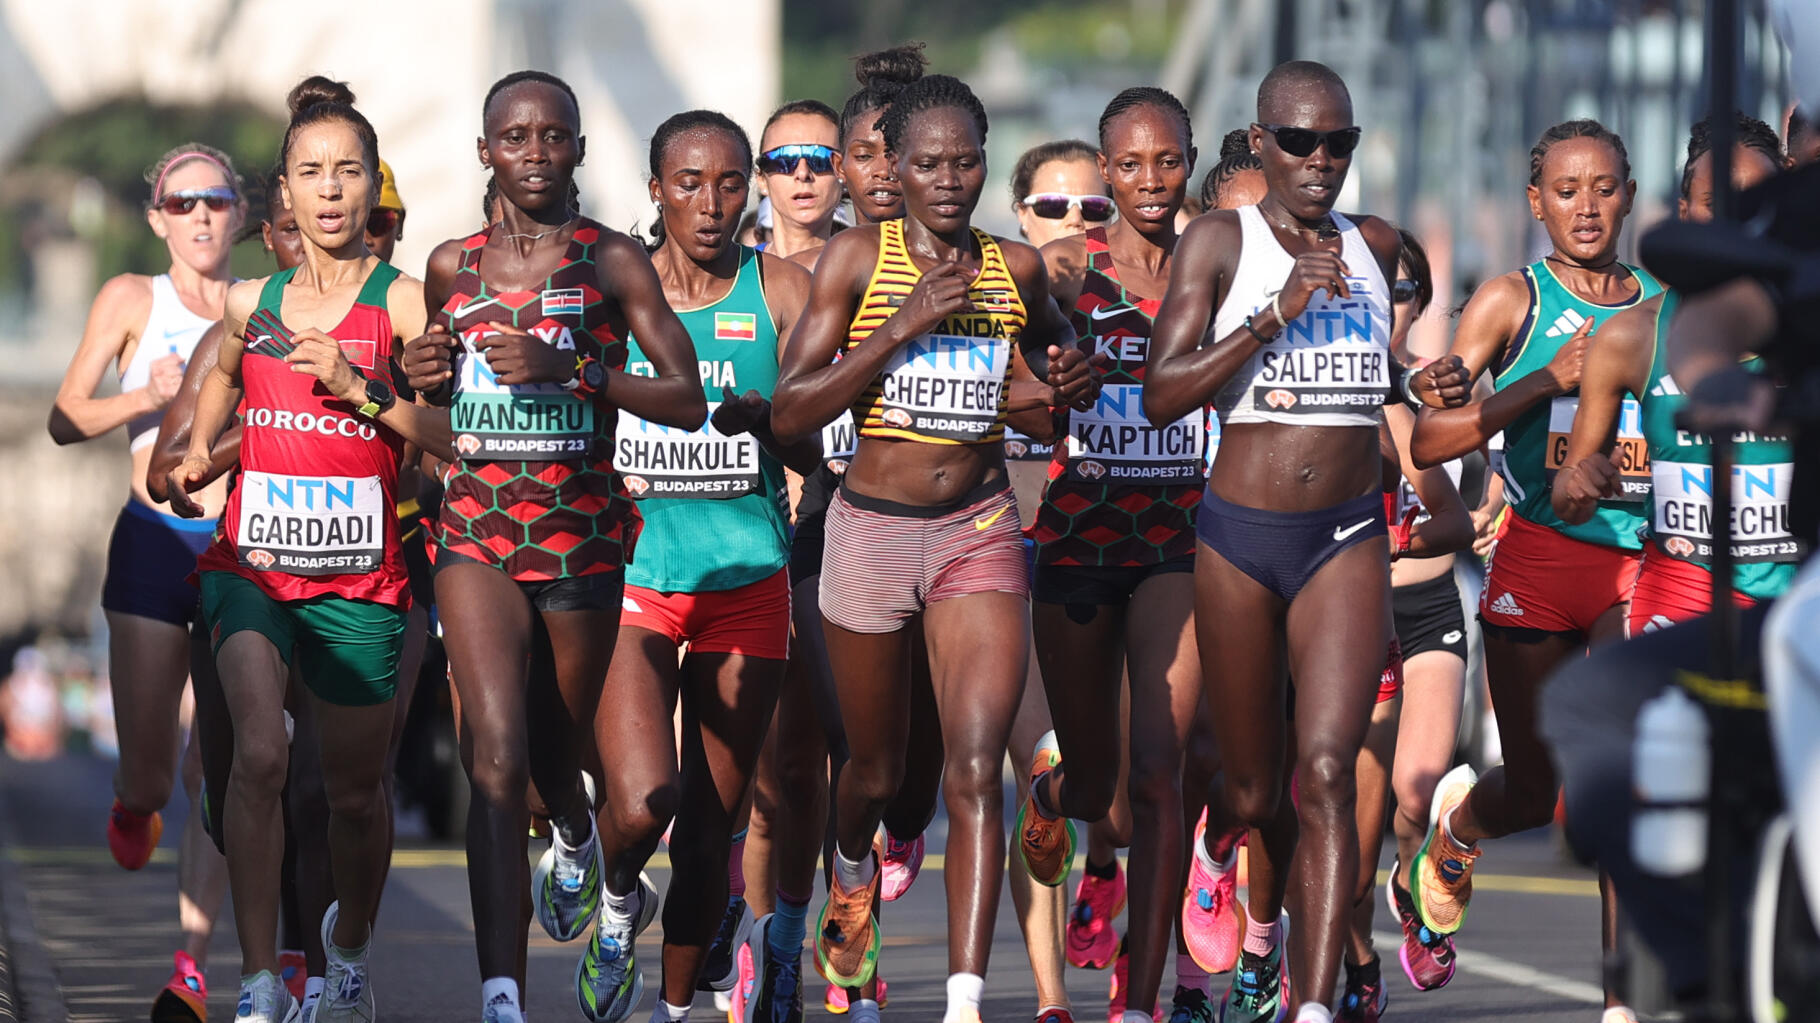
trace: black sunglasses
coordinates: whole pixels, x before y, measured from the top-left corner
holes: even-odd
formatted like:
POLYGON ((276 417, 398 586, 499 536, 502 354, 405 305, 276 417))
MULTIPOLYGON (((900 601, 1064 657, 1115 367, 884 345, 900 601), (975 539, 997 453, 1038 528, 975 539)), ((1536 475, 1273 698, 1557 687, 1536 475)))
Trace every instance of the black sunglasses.
POLYGON ((1419 286, 1413 279, 1399 279, 1394 282, 1392 290, 1393 303, 1402 304, 1415 300, 1419 292, 1419 286))
POLYGON ((806 161, 812 174, 821 175, 832 173, 835 150, 828 146, 817 144, 788 144, 762 153, 756 160, 756 166, 762 172, 768 174, 788 174, 794 172, 799 162, 806 161))
POLYGON ((1318 147, 1325 143, 1330 157, 1334 159, 1347 159, 1359 144, 1362 129, 1357 126, 1326 132, 1319 132, 1304 128, 1275 124, 1256 123, 1256 126, 1273 135, 1279 148, 1293 157, 1305 158, 1313 154, 1318 147))

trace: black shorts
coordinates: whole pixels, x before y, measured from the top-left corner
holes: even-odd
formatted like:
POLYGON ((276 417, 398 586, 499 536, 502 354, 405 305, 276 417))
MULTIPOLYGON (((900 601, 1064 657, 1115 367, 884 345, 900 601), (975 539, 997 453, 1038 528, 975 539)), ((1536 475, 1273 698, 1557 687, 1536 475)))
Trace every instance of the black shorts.
MULTIPOLYGON (((517 581, 517 585, 538 612, 617 610, 622 606, 624 589, 624 570, 616 569, 612 571, 561 579, 533 581, 517 581)), ((435 568, 437 573, 456 564, 479 564, 500 571, 498 567, 451 551, 440 545, 435 550, 435 568)))
POLYGON ((1065 605, 1109 606, 1127 604, 1141 584, 1152 577, 1174 573, 1192 573, 1194 568, 1193 556, 1184 556, 1145 566, 1102 566, 1037 565, 1034 572, 1033 599, 1038 602, 1065 605))
POLYGON ((792 532, 789 565, 788 563, 789 580, 792 590, 806 579, 821 575, 825 540, 825 510, 806 516, 800 516, 792 532))
POLYGON ((1279 512, 1241 506, 1219 499, 1209 489, 1204 492, 1196 517, 1197 537, 1220 556, 1287 603, 1292 603, 1299 591, 1331 558, 1352 546, 1369 541, 1383 542, 1388 535, 1383 499, 1374 493, 1326 508, 1301 512, 1279 512))
POLYGON ((196 618, 200 596, 197 586, 191 583, 199 555, 211 544, 216 522, 179 519, 159 513, 131 499, 118 515, 109 545, 102 601, 104 610, 145 617, 186 627, 196 618))
POLYGON ((1395 631, 1401 642, 1405 661, 1428 651, 1447 651, 1465 660, 1467 656, 1466 627, 1459 588, 1453 574, 1449 572, 1430 580, 1396 588, 1392 590, 1395 631))

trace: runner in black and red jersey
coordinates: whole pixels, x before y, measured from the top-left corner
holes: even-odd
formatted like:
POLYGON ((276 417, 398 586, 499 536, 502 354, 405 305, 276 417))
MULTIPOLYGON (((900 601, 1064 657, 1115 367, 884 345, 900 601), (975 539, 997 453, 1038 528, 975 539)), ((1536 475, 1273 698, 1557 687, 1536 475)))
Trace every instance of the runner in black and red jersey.
POLYGON ((439 312, 434 332, 412 342, 406 356, 413 384, 452 404, 456 462, 442 506, 435 590, 453 677, 461 698, 465 750, 473 791, 466 842, 485 1019, 498 1022, 522 1020, 523 933, 520 928, 528 785, 533 779, 550 812, 554 835, 536 873, 533 895, 538 922, 554 937, 567 941, 585 932, 603 892, 594 819, 578 766, 617 634, 625 563, 640 521, 612 471, 612 441, 619 408, 662 425, 694 430, 707 415, 692 346, 639 243, 582 216, 569 202, 573 172, 584 151, 575 96, 560 78, 526 70, 495 82, 484 102, 480 159, 497 181, 500 221, 470 237, 442 243, 431 256, 425 300, 439 312), (635 332, 651 365, 650 377, 624 373, 627 332, 635 332))
MULTIPOLYGON (((1128 980, 1114 992, 1124 1021, 1152 1017, 1176 908, 1184 844, 1180 786, 1182 751, 1201 696, 1192 631, 1193 514, 1200 497, 1206 413, 1198 408, 1160 430, 1144 421, 1141 396, 1151 325, 1168 279, 1178 211, 1185 199, 1195 156, 1187 111, 1172 94, 1143 86, 1122 91, 1101 114, 1098 173, 1109 185, 1119 218, 1043 248, 1057 301, 1070 311, 1082 349, 1109 364, 1100 396, 1091 411, 1069 411, 1065 439, 1056 445, 1034 530, 1037 547, 1033 626, 1055 732, 1038 745, 1046 780, 1031 789, 1019 831, 1026 868, 1042 884, 1059 885, 1071 867, 1072 842, 1043 846, 1030 840, 1058 832, 1033 826, 1036 818, 1100 820, 1112 806, 1125 747, 1130 750, 1131 852, 1128 980), (1125 673, 1130 678, 1130 732, 1116 727, 1125 673)), ((1192 982, 1175 996, 1175 1014, 1189 1020, 1211 1012, 1209 993, 1192 982)), ((1077 915, 1089 915, 1110 944, 1116 906, 1083 899, 1077 915)), ((1085 870, 1105 883, 1116 879, 1117 860, 1097 862, 1089 855, 1085 870)))
POLYGON ((391 382, 400 342, 425 319, 420 286, 368 252, 362 227, 378 193, 377 142, 370 124, 349 104, 345 86, 316 77, 301 83, 289 96, 293 115, 282 145, 284 195, 299 220, 306 259, 298 268, 230 290, 219 362, 198 397, 190 454, 167 478, 166 492, 180 514, 202 513, 188 495, 211 475, 211 447, 245 396, 239 484, 231 496, 216 541, 199 559, 203 607, 234 728, 235 749, 226 802, 227 849, 244 965, 238 1018, 280 1023, 296 1012, 296 1001, 276 976, 277 887, 283 839, 279 798, 289 758, 283 704, 293 659, 319 721, 335 895, 320 928, 329 961, 319 1019, 372 1019, 374 998, 367 972, 372 917, 392 845, 384 777, 398 654, 409 597, 392 504, 405 441, 442 451, 449 443, 446 414, 398 400, 391 382))

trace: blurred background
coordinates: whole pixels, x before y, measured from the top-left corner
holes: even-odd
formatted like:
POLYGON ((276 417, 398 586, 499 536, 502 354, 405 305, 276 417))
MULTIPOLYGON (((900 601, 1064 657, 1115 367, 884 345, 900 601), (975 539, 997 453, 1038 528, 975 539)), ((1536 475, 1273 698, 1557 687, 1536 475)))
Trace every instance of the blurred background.
MULTIPOLYGON (((105 746, 110 727, 86 709, 106 702, 99 592, 108 528, 124 496, 125 438, 56 449, 44 431, 45 416, 98 285, 116 272, 161 273, 168 260, 144 222, 145 167, 172 144, 195 139, 228 150, 254 186, 274 159, 288 87, 314 71, 349 81, 376 128, 410 215, 396 261, 414 275, 435 243, 478 228, 483 177, 473 152, 482 95, 496 77, 526 65, 559 73, 577 89, 589 146, 581 181, 584 210, 616 228, 643 226, 645 141, 664 116, 698 105, 722 109, 755 134, 778 101, 812 96, 838 106, 853 88, 852 56, 906 40, 926 41, 933 69, 967 79, 990 112, 990 181, 978 222, 1015 236, 1007 177, 1020 151, 1041 141, 1093 137, 1101 106, 1123 86, 1159 83, 1189 104, 1204 169, 1215 161, 1221 134, 1250 122, 1257 80, 1279 59, 1322 59, 1348 80, 1365 137, 1342 205, 1399 220, 1426 239, 1437 273, 1437 308, 1418 328, 1417 349, 1437 352, 1447 344, 1450 313, 1481 280, 1533 258, 1542 242, 1524 203, 1528 148, 1543 127, 1569 117, 1595 116, 1625 136, 1640 194, 1627 239, 1672 210, 1685 136, 1704 95, 1701 0, 675 0, 367 0, 348 20, 277 0, 93 0, 57 5, 0 0, 0 376, 0 458, 12 482, 0 491, 0 666, 15 666, 6 689, 63 732, 105 746)), ((1787 55, 1764 25, 1760 2, 1744 0, 1742 107, 1781 128, 1787 55)), ((235 253, 235 272, 252 277, 271 270, 255 233, 235 253)))

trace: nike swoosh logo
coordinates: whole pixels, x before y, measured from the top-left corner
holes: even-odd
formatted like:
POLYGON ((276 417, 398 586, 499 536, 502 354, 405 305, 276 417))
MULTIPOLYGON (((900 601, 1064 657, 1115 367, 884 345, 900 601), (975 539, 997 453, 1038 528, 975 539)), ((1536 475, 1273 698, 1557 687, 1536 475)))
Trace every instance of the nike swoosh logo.
POLYGON ((1343 541, 1353 534, 1364 528, 1370 524, 1372 520, 1368 519, 1343 529, 1340 527, 1335 527, 1333 531, 1333 538, 1335 542, 1343 541))
POLYGON ((975 519, 974 524, 976 530, 982 531, 988 528, 1000 518, 1001 518, 1007 509, 1001 508, 985 519, 975 519))
POLYGON ((1091 320, 1096 323, 1105 319, 1110 319, 1134 311, 1135 307, 1128 305, 1102 305, 1091 310, 1089 314, 1091 320))
POLYGON ((473 312, 497 303, 497 297, 487 297, 480 300, 473 300, 458 307, 453 311, 453 315, 458 318, 466 316, 473 312))

